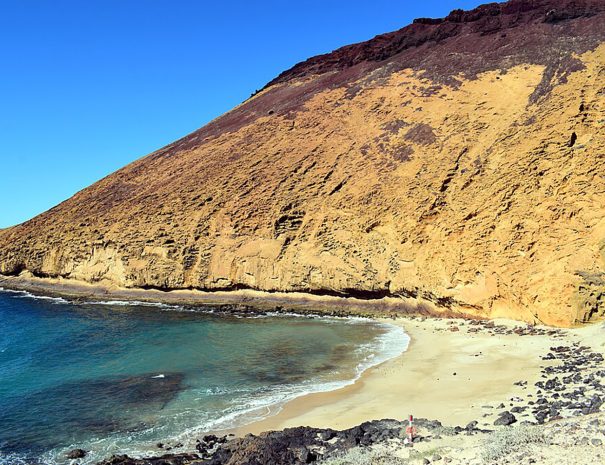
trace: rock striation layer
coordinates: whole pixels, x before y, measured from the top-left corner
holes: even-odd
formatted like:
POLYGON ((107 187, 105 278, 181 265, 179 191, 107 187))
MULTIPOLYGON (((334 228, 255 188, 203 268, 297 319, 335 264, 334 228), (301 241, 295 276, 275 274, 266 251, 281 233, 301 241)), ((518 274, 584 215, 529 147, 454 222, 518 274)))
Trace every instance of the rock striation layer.
POLYGON ((41 277, 58 277, 130 287, 169 289, 297 291, 374 298, 389 296, 411 297, 433 302, 436 307, 488 317, 504 316, 565 326, 604 317, 605 277, 605 3, 601 0, 513 0, 485 5, 471 11, 454 10, 445 19, 420 19, 402 29, 304 61, 283 73, 247 101, 193 133, 121 169, 32 220, 0 232, 0 273, 7 275, 31 274, 41 277))

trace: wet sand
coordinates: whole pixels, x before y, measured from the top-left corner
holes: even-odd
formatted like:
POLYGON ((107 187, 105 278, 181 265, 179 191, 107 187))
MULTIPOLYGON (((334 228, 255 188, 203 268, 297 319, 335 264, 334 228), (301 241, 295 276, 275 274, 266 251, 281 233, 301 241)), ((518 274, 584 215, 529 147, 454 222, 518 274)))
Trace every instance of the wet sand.
MULTIPOLYGON (((469 322, 461 320, 426 319, 415 318, 384 322, 401 325, 411 338, 408 350, 400 356, 365 372, 355 384, 336 391, 312 394, 298 398, 285 405, 281 413, 237 430, 239 434, 259 432, 297 426, 328 427, 339 429, 352 427, 366 421, 385 418, 404 419, 410 415, 439 420, 446 425, 464 425, 473 420, 478 420, 480 424, 490 425, 494 421, 482 417, 486 405, 494 406, 513 397, 527 394, 527 388, 513 384, 523 379, 530 387, 541 378, 541 366, 547 363, 540 359, 551 345, 561 343, 548 336, 493 335, 488 332, 468 333, 469 322), (451 331, 452 326, 460 327, 460 331, 451 331)), ((499 320, 498 324, 514 327, 518 322, 499 320)))

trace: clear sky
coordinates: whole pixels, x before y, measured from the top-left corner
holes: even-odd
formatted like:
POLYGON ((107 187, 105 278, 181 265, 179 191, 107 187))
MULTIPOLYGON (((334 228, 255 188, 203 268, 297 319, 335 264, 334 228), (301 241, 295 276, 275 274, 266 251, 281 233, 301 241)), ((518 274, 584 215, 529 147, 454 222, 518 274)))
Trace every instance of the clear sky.
POLYGON ((0 228, 22 222, 68 198, 79 190, 130 162, 196 129, 239 103, 282 71, 307 58, 405 26, 416 17, 442 17, 455 8, 471 8, 485 2, 465 0, 363 0, 258 1, 156 0, 4 0, 0 17, 0 228))

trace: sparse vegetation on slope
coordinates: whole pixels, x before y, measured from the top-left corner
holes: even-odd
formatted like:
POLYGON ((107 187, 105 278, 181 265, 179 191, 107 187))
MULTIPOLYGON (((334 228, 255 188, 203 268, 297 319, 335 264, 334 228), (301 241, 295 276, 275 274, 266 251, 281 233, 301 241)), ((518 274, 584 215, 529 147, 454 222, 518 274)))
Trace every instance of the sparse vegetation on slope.
POLYGON ((544 432, 542 428, 534 425, 522 425, 514 427, 498 429, 486 438, 481 456, 484 461, 490 463, 495 463, 502 458, 515 452, 523 452, 530 445, 545 443, 544 432))

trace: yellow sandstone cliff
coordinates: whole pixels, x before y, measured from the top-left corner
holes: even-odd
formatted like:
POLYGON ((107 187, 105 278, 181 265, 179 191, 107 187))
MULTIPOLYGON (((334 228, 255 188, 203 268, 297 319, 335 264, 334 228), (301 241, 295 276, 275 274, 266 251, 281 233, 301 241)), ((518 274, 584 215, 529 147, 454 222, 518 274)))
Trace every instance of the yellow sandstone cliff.
POLYGON ((489 317, 503 316, 564 326, 605 315, 605 101, 605 1, 519 0, 484 6, 470 12, 455 11, 443 20, 422 19, 401 30, 312 59, 286 72, 242 105, 192 134, 117 171, 49 211, 21 225, 0 232, 0 273, 13 276, 25 271, 44 277, 60 277, 125 286, 167 289, 250 289, 323 293, 363 297, 406 296, 429 300, 439 307, 489 317))

